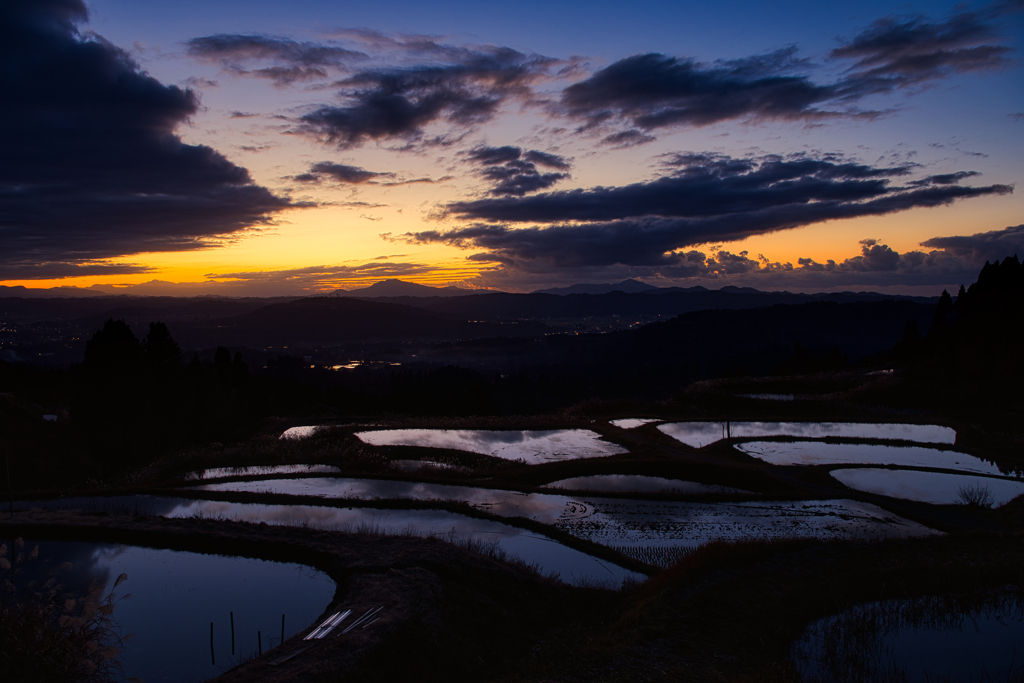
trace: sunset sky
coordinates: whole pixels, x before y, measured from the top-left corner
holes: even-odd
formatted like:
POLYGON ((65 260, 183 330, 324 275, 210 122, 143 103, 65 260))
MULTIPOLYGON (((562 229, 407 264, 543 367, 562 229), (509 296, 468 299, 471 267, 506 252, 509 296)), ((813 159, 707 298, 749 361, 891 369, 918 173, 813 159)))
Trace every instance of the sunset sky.
POLYGON ((376 2, 183 0, 0 0, 0 121, 0 284, 41 288, 70 286, 122 293, 257 295, 312 293, 366 286, 384 278, 511 291, 634 278, 659 286, 734 285, 789 291, 866 290, 929 294, 972 281, 985 261, 1024 251, 1024 138, 1024 3, 885 2, 835 3, 805 2, 376 2))

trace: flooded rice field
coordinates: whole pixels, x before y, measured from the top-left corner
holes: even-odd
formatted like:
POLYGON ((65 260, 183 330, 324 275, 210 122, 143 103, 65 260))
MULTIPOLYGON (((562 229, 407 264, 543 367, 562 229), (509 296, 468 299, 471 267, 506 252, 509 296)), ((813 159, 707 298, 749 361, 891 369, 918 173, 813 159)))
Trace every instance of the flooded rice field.
POLYGON ((542 488, 549 488, 584 491, 628 493, 638 492, 645 493, 665 492, 687 494, 718 493, 750 493, 739 489, 681 480, 650 476, 612 474, 614 475, 598 475, 570 478, 548 483, 542 488))
POLYGON ((280 439, 301 439, 310 437, 323 427, 319 425, 315 425, 313 426, 303 426, 293 427, 286 430, 281 434, 280 439))
POLYGON ((556 574, 565 582, 572 583, 577 581, 608 582, 618 587, 625 579, 642 580, 644 576, 563 545, 549 537, 495 521, 482 520, 442 510, 394 510, 367 508, 339 508, 309 505, 266 505, 152 496, 120 496, 79 498, 21 503, 18 508, 81 509, 92 512, 110 511, 178 518, 198 517, 286 526, 307 526, 319 529, 356 533, 414 534, 423 536, 436 535, 449 540, 470 540, 496 544, 503 551, 537 566, 543 574, 556 574))
POLYGON ((988 477, 909 470, 895 470, 871 468, 835 469, 830 475, 846 486, 858 491, 934 504, 981 504, 987 506, 1001 506, 1016 497, 1024 494, 1024 482, 988 477))
POLYGON ((959 605, 950 599, 931 598, 903 601, 888 601, 858 606, 842 614, 813 622, 793 647, 792 656, 803 681, 907 681, 912 683, 938 681, 960 682, 997 681, 1019 681, 1024 675, 1024 658, 1020 649, 1024 639, 1024 611, 1019 600, 1009 593, 972 608, 959 605))
POLYGON ((268 476, 313 473, 334 473, 340 471, 339 467, 319 464, 292 464, 290 465, 250 466, 211 468, 187 473, 184 477, 187 481, 216 479, 230 477, 253 476, 268 476))
POLYGON ((874 505, 848 500, 779 502, 707 503, 647 501, 552 493, 528 493, 452 485, 342 478, 304 478, 206 484, 196 488, 209 491, 241 491, 373 500, 379 498, 459 501, 499 516, 522 517, 551 525, 575 536, 621 550, 672 547, 690 549, 715 540, 772 539, 799 537, 823 538, 883 538, 928 535, 936 532, 924 526, 889 513, 874 505))
MULTIPOLYGON (((303 565, 113 544, 39 541, 26 543, 27 547, 39 545, 39 560, 52 559, 51 567, 68 561, 72 568, 57 575, 68 589, 85 596, 91 584, 105 584, 104 597, 113 590, 118 596, 131 595, 117 602, 113 615, 122 636, 135 633, 122 650, 125 677, 142 677, 147 683, 201 681, 218 675, 258 652, 257 632, 261 632, 264 651, 280 644, 283 614, 285 639, 306 628, 317 619, 333 599, 336 585, 326 574, 303 565), (231 619, 233 613, 236 652, 232 654, 231 619), (122 572, 128 579, 114 590, 114 582, 122 572), (211 658, 211 621, 213 625, 213 654, 211 658)), ((32 560, 26 564, 25 578, 33 577, 32 560)))
POLYGON ((695 448, 700 448, 722 439, 779 436, 789 436, 807 438, 849 438, 896 439, 923 443, 954 444, 957 433, 951 428, 935 425, 924 425, 881 423, 745 422, 677 422, 658 426, 659 430, 678 441, 695 448))
POLYGON ((660 420, 656 419, 642 418, 627 418, 623 419, 610 420, 610 424, 622 429, 633 429, 649 423, 659 422, 660 420))
POLYGON ((518 430, 502 431, 484 430, 402 429, 373 431, 358 432, 354 435, 367 444, 378 446, 413 446, 459 450, 511 460, 521 460, 529 464, 540 464, 545 462, 609 456, 628 452, 624 447, 602 440, 601 435, 590 430, 574 429, 538 431, 518 430))
POLYGON ((994 464, 970 455, 953 451, 938 450, 924 447, 902 447, 872 444, 804 442, 755 442, 740 443, 735 446, 740 451, 770 464, 782 466, 836 464, 868 464, 945 469, 985 474, 1002 475, 1000 469, 994 464))

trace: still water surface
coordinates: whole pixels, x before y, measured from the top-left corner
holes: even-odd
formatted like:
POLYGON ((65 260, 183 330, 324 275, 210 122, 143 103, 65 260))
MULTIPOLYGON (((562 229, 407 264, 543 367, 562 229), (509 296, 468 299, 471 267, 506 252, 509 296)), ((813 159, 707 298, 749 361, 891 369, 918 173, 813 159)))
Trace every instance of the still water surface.
POLYGON ((611 420, 610 424, 622 429, 633 429, 649 423, 658 422, 660 421, 657 419, 641 418, 626 418, 622 419, 611 420))
POLYGON ((915 522, 901 518, 873 505, 849 500, 719 503, 669 502, 603 498, 584 494, 531 493, 453 485, 347 478, 304 478, 206 484, 195 488, 210 491, 240 491, 355 499, 455 500, 499 516, 523 517, 552 525, 575 536, 620 549, 627 547, 669 546, 692 548, 716 540, 775 539, 797 537, 830 538, 883 538, 928 535, 936 532, 915 522))
POLYGON ((264 651, 280 644, 281 618, 285 614, 285 639, 313 624, 333 599, 336 584, 324 573, 302 565, 123 545, 72 542, 32 541, 26 546, 39 545, 41 559, 52 558, 54 566, 70 561, 72 569, 59 575, 67 587, 84 594, 92 582, 105 583, 104 597, 122 572, 129 578, 114 591, 118 596, 131 595, 117 603, 113 615, 122 635, 133 633, 122 654, 125 677, 142 677, 146 683, 201 681, 217 676, 258 650, 257 633, 261 632, 264 651), (231 636, 229 615, 233 611, 236 643, 235 657, 231 656, 231 636), (214 623, 214 665, 210 651, 210 622, 214 623))
POLYGON ((959 504, 965 502, 960 492, 981 488, 987 490, 993 506, 999 506, 1024 493, 1024 482, 977 476, 907 470, 895 470, 871 468, 834 469, 829 474, 844 485, 859 491, 903 499, 935 504, 959 504))
POLYGON ((816 442, 755 442, 736 444, 737 449, 751 456, 774 465, 869 464, 946 469, 997 475, 1003 474, 996 465, 971 455, 952 451, 939 450, 923 447, 902 447, 872 444, 839 444, 816 442))
POLYGON ((793 646, 793 660, 804 681, 856 680, 861 681, 906 681, 910 683, 1004 681, 1019 681, 1024 674, 1024 613, 1019 602, 1010 595, 984 608, 963 611, 938 598, 909 601, 888 601, 859 606, 842 614, 814 622, 793 646))
POLYGON ((483 430, 400 429, 358 432, 354 435, 367 444, 378 446, 413 446, 461 450, 511 460, 523 460, 530 465, 554 461, 611 456, 628 452, 625 448, 601 439, 601 435, 593 431, 582 429, 537 431, 521 430, 500 431, 483 430))
MULTIPOLYGON (((841 423, 783 422, 729 422, 728 433, 733 438, 784 436, 811 438, 841 437, 848 438, 896 439, 926 443, 954 444, 956 437, 955 429, 935 425, 923 425, 884 423, 841 423)), ((726 438, 727 422, 677 422, 658 426, 659 430, 678 441, 698 449, 719 440, 726 438)))
MULTIPOLYGON (((617 587, 626 579, 643 580, 644 576, 563 545, 549 537, 495 521, 478 519, 442 510, 395 510, 364 508, 339 508, 311 505, 263 505, 140 495, 111 497, 88 497, 19 503, 18 508, 82 509, 93 512, 111 511, 179 518, 199 517, 288 526, 310 526, 314 528, 347 532, 432 535, 458 539, 497 543, 500 549, 538 567, 543 574, 556 574, 567 583, 582 581, 608 582, 617 587)), ((225 488, 216 490, 250 490, 225 488)))

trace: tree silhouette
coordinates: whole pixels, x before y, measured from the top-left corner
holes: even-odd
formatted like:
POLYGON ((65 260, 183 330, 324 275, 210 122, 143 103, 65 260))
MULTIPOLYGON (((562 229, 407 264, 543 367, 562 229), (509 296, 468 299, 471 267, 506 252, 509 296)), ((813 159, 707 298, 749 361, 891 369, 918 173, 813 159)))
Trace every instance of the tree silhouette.
POLYGON ((141 344, 142 354, 148 367, 153 370, 163 373, 172 372, 180 368, 182 361, 182 353, 180 347, 171 335, 166 325, 161 322, 151 322, 149 326, 149 332, 141 344))
POLYGON ((128 372, 136 367, 141 357, 141 346, 128 325, 122 320, 108 319, 101 330, 97 331, 87 343, 83 365, 87 370, 128 372))

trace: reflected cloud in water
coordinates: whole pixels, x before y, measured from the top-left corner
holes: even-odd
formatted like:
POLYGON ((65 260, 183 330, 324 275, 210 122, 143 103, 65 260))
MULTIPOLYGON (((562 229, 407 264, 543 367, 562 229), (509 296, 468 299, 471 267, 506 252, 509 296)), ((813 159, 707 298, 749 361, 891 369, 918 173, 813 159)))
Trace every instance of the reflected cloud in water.
POLYGON ((855 438, 896 439, 924 443, 955 444, 956 433, 953 429, 937 425, 921 425, 890 423, 742 422, 678 422, 658 426, 659 430, 678 441, 695 448, 700 448, 727 437, 738 438, 780 436, 789 436, 807 438, 855 438))
POLYGON ((833 464, 869 464, 946 469, 1000 475, 1000 470, 996 465, 970 455, 953 451, 938 450, 924 447, 902 447, 872 444, 838 444, 815 442, 755 442, 736 444, 738 450, 770 464, 783 466, 833 464))
POLYGON ((509 460, 523 460, 529 464, 539 464, 544 462, 609 456, 628 452, 624 447, 601 440, 601 435, 593 431, 581 429, 536 431, 524 430, 449 430, 427 429, 400 429, 358 432, 354 435, 365 443, 376 446, 413 446, 461 450, 509 460))
POLYGON ((571 490, 627 493, 632 492, 643 492, 647 493, 666 492, 689 494, 714 493, 750 493, 734 488, 652 476, 613 474, 615 475, 597 475, 564 479, 546 484, 544 488, 566 489, 571 490))
MULTIPOLYGON (((552 538, 495 521, 478 519, 442 510, 388 510, 368 508, 339 508, 310 505, 265 505, 151 496, 120 496, 105 498, 78 498, 55 501, 36 501, 19 504, 19 509, 42 507, 50 509, 86 509, 98 512, 106 510, 119 512, 129 507, 139 514, 151 514, 172 518, 198 517, 287 526, 303 526, 354 533, 358 532, 449 536, 453 533, 459 539, 497 543, 502 550, 538 567, 543 574, 556 574, 565 582, 584 581, 609 582, 617 587, 625 580, 644 580, 644 576, 562 545, 552 538)), ((254 490, 244 485, 262 482, 237 482, 241 487, 232 489, 230 483, 199 487, 208 490, 254 490)), ((351 497, 378 497, 378 495, 352 496, 351 497)), ((281 480, 298 482, 319 480, 281 480)))
POLYGON ((659 422, 659 419, 639 418, 625 418, 623 419, 610 420, 610 424, 619 428, 628 430, 629 429, 633 429, 649 423, 659 422))
POLYGON ((965 502, 961 491, 987 490, 992 506, 1000 506, 1024 493, 1024 482, 977 476, 907 470, 896 470, 869 468, 833 470, 830 475, 846 486, 859 491, 903 499, 935 504, 959 504, 965 502))
POLYGON ((339 478, 306 478, 208 484, 196 488, 214 491, 241 491, 363 499, 386 498, 416 500, 450 500, 462 502, 499 516, 523 517, 554 526, 570 534, 612 547, 637 546, 677 546, 694 547, 714 540, 775 539, 795 537, 832 538, 883 538, 928 535, 936 532, 915 522, 898 517, 876 506, 851 500, 723 503, 668 502, 602 498, 589 495, 528 493, 452 485, 339 478))

